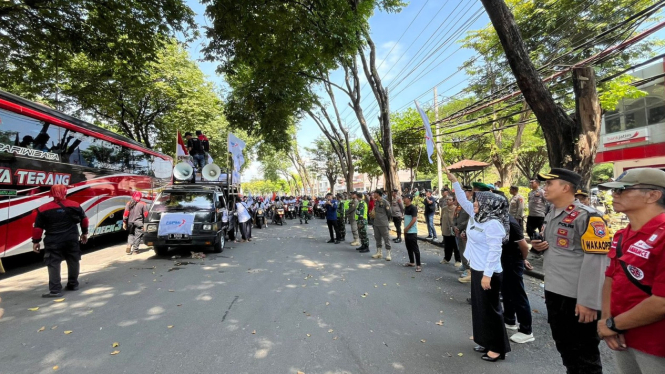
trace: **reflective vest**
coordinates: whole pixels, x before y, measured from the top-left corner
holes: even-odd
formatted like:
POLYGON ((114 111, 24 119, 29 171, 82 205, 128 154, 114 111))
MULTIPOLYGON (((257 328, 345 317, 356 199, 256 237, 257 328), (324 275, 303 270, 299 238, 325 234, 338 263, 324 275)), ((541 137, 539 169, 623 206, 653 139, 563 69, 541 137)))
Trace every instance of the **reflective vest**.
POLYGON ((303 211, 307 211, 309 206, 309 201, 307 200, 303 200, 302 203, 301 210, 303 211))
POLYGON ((344 207, 344 211, 347 212, 349 208, 350 200, 345 200, 343 201, 344 207))
POLYGON ((366 203, 364 200, 360 200, 358 203, 358 205, 355 212, 355 220, 359 220, 358 211, 362 211, 363 213, 362 219, 366 221, 367 220, 368 208, 366 203))

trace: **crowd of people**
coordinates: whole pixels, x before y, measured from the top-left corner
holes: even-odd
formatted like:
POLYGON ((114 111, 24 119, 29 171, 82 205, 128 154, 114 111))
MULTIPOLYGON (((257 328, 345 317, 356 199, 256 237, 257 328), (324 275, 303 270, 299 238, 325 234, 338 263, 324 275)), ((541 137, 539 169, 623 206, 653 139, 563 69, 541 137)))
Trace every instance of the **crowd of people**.
MULTIPOLYGON (((553 340, 568 373, 603 373, 599 346, 601 339, 613 350, 620 373, 662 373, 665 367, 665 245, 665 171, 641 167, 626 171, 614 181, 599 186, 611 190, 614 210, 627 216, 629 224, 611 237, 605 216, 587 203, 588 193, 578 188, 582 180, 580 174, 556 168, 533 179, 527 203, 526 230, 531 247, 524 236, 524 199, 515 187, 510 188, 510 199, 495 186, 478 182, 463 187, 452 173, 446 172, 453 188, 444 188, 440 199, 433 198, 431 191, 426 191, 423 204, 429 240, 437 239, 437 231, 433 224, 433 210, 440 208, 444 254, 442 263, 452 263, 462 272, 459 281, 470 284, 474 348, 485 361, 495 362, 506 358, 511 342, 521 344, 533 341, 531 307, 524 287, 523 272, 530 264, 525 260, 530 250, 544 253, 545 301, 553 340)), ((323 211, 330 237, 329 243, 339 244, 346 240, 346 223, 350 224, 354 245, 362 254, 371 251, 367 228, 372 225, 375 245, 374 259, 392 260, 392 245, 404 241, 409 259, 403 266, 422 271, 418 240, 418 210, 414 203, 414 195, 393 190, 390 200, 384 191, 378 190, 372 193, 328 194, 323 198, 240 198, 236 205, 243 241, 251 241, 252 211, 278 209, 288 204, 296 204, 301 218, 307 223, 315 207, 323 211), (390 222, 396 229, 396 239, 390 239, 390 222)), ((79 243, 87 242, 88 221, 80 205, 66 198, 67 186, 57 185, 50 190, 53 200, 38 209, 32 238, 34 252, 45 251, 44 259, 49 271, 49 292, 43 297, 60 297, 63 288, 60 282, 60 264, 65 259, 69 269, 66 290, 77 291, 80 253, 79 243)), ((146 209, 138 195, 127 205, 122 224, 130 233, 127 252, 135 250, 146 209)))

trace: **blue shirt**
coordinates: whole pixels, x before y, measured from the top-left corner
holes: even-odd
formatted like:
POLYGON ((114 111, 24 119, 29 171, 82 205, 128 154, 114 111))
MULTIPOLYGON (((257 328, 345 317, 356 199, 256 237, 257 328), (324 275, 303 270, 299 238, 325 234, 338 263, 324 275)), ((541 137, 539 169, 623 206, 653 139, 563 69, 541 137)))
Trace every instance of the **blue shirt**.
POLYGON ((328 220, 332 220, 336 221, 337 219, 337 210, 338 204, 337 200, 332 200, 330 205, 323 205, 326 209, 326 219, 328 220))
MULTIPOLYGON (((417 219, 417 209, 414 204, 405 207, 404 216, 404 227, 406 228, 410 223, 413 219, 417 219)), ((413 226, 405 233, 412 234, 417 234, 417 222, 413 224, 413 226)))

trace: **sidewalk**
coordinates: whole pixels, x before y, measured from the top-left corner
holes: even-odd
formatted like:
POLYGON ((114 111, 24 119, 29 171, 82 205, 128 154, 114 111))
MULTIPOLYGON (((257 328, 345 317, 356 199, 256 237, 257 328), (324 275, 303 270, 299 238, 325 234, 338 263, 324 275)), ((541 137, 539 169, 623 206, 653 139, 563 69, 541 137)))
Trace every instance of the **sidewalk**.
MULTIPOLYGON (((525 269, 525 274, 538 279, 544 280, 543 260, 543 256, 529 252, 527 259, 533 267, 533 270, 525 269)), ((425 236, 427 232, 427 226, 423 218, 419 214, 419 220, 417 224, 419 233, 418 240, 425 241, 440 248, 444 248, 444 245, 440 242, 444 239, 440 234, 440 226, 437 221, 438 216, 436 216, 434 221, 437 232, 437 241, 427 240, 425 236)), ((391 231, 395 232, 394 226, 391 226, 391 231)), ((528 243, 531 239, 526 238, 528 243)))

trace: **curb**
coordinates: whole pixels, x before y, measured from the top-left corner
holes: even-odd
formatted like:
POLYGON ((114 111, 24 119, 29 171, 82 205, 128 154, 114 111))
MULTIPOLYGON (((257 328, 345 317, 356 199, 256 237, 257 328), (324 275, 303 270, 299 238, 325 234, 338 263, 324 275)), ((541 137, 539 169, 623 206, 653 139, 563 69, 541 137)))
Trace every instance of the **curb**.
MULTIPOLYGON (((537 269, 531 270, 525 269, 524 274, 540 280, 544 280, 544 273, 540 270, 535 270, 537 269)), ((440 242, 434 242, 423 237, 418 236, 417 239, 420 241, 422 241, 438 247, 440 248, 444 248, 444 245, 440 242)), ((396 233, 396 231, 395 230, 391 228, 391 232, 396 233)))

